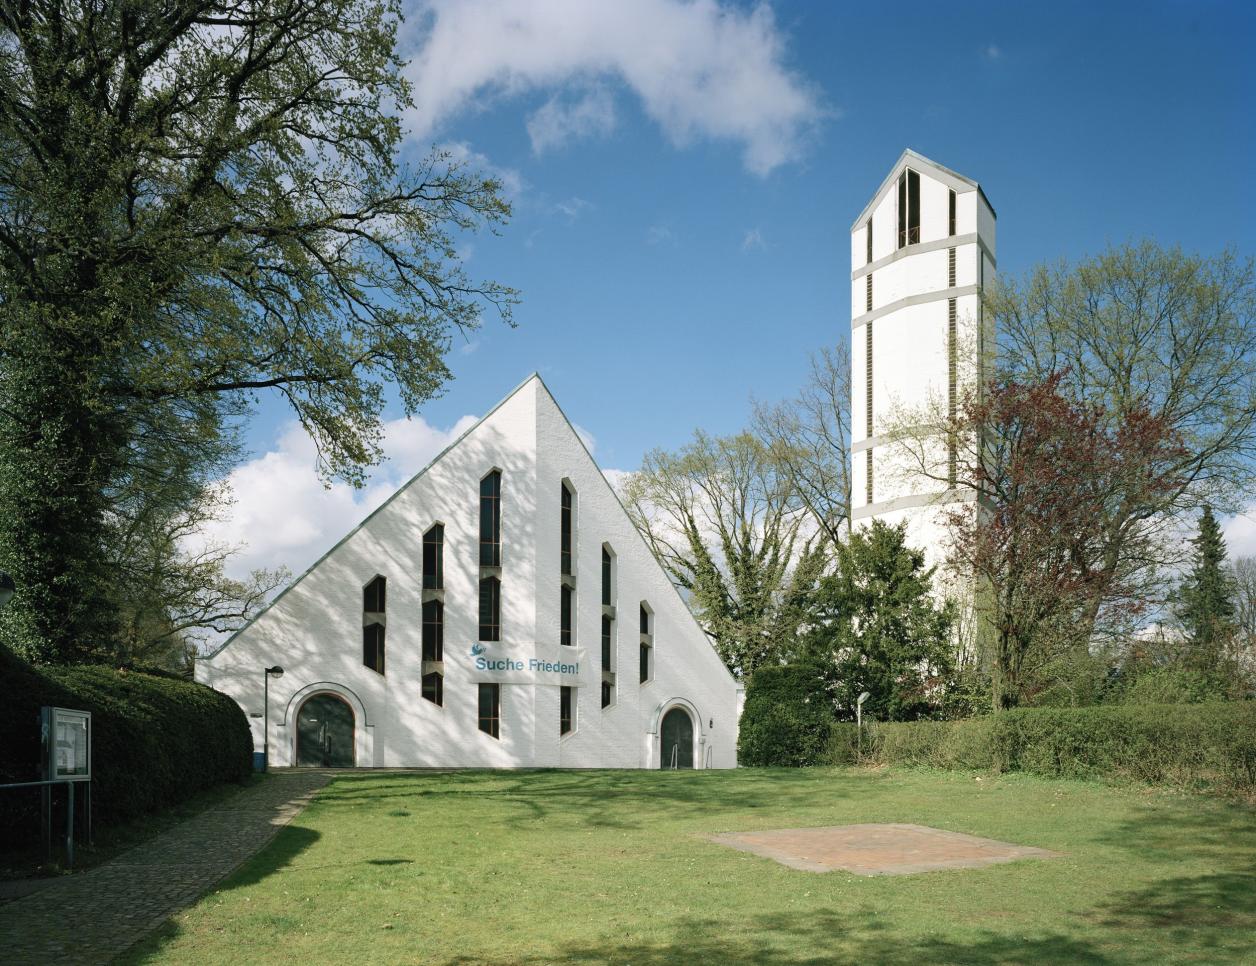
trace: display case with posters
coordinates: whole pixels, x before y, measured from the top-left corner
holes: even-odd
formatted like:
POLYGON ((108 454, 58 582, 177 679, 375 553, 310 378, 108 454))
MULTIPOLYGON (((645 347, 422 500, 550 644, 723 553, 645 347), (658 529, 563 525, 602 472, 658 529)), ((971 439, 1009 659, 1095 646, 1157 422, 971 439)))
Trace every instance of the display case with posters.
POLYGON ((41 730, 43 742, 45 775, 47 779, 61 781, 91 781, 91 712, 53 707, 43 707, 41 711, 41 730))

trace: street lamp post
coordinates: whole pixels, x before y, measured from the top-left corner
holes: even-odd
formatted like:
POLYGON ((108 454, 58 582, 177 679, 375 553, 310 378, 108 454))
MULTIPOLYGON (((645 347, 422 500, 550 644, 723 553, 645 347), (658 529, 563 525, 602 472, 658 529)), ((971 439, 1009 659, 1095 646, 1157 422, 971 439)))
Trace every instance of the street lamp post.
POLYGON ((268 773, 269 767, 269 752, 268 729, 269 722, 268 699, 269 681, 272 676, 276 678, 282 677, 284 670, 280 665, 265 668, 264 679, 264 710, 263 714, 264 724, 264 734, 263 773, 268 773))
POLYGON ((857 721, 857 755, 862 760, 862 705, 870 696, 870 692, 864 691, 858 696, 856 705, 857 721))

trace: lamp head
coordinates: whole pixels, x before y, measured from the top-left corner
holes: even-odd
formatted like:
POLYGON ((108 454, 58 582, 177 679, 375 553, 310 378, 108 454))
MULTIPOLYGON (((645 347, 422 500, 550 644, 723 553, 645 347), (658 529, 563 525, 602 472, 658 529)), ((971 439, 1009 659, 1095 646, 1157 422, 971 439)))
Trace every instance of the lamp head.
POLYGON ((276 665, 275 666, 266 668, 265 673, 270 676, 278 678, 283 676, 284 670, 282 666, 276 665))
POLYGON ((860 706, 870 697, 870 692, 864 691, 858 696, 857 701, 857 705, 860 706))
POLYGON ((3 608, 12 598, 16 591, 16 585, 12 577, 5 573, 0 571, 0 608, 3 608))

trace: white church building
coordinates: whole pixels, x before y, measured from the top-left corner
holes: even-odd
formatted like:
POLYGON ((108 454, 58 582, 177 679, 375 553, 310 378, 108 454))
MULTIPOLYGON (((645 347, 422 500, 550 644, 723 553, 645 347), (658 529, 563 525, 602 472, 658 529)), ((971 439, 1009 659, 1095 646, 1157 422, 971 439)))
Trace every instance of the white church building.
POLYGON ((994 344, 992 325, 982 316, 981 291, 995 273, 995 212, 978 183, 906 149, 851 227, 852 330, 851 345, 851 517, 855 526, 877 518, 894 525, 906 520, 908 544, 925 549, 930 564, 940 564, 945 554, 945 533, 939 517, 949 505, 975 502, 975 493, 956 484, 955 454, 939 439, 923 450, 930 468, 927 474, 919 471, 920 463, 895 436, 912 413, 954 417, 966 389, 982 378, 983 363, 994 344))
POLYGON ((256 749, 268 741, 271 765, 332 767, 421 767, 734 768, 741 689, 640 536, 608 483, 540 377, 534 374, 369 516, 219 649, 196 662, 196 679, 232 696, 250 716, 256 749))

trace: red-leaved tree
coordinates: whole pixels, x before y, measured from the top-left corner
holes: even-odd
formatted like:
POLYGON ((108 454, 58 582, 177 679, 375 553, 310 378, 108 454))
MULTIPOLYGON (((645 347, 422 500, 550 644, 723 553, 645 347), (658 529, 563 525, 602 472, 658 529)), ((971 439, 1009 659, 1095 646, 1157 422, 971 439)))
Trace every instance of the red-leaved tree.
MULTIPOLYGON (((1113 421, 1100 404, 1081 405, 1061 393, 1062 371, 1034 384, 998 380, 966 399, 947 428, 956 442, 955 486, 976 493, 976 502, 954 504, 943 516, 950 533, 952 566, 972 575, 981 588, 975 599, 978 618, 988 625, 993 698, 995 709, 1019 704, 1033 670, 1066 648, 1088 646, 1076 631, 1097 608, 1126 609, 1140 607, 1140 597, 1129 583, 1130 572, 1110 564, 1105 550, 1114 535, 1106 531, 1114 500, 1153 501, 1181 484, 1182 442, 1167 422, 1141 409, 1113 421)), ((1143 532, 1133 530, 1123 537, 1132 542, 1147 538, 1143 532)))

